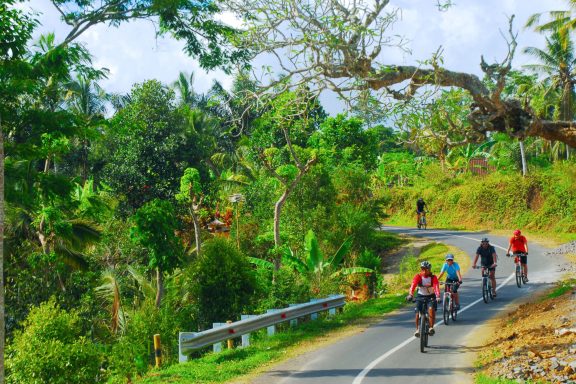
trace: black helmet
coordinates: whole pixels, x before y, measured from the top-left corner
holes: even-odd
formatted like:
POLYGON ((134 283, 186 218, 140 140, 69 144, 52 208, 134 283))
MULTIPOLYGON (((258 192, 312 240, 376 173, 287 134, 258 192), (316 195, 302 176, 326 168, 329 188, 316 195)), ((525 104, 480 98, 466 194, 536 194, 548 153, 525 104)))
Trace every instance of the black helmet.
POLYGON ((431 263, 427 261, 423 261, 422 263, 421 261, 420 267, 423 268, 427 269, 431 269, 431 263))
POLYGON ((489 243, 489 239, 485 237, 483 238, 482 238, 481 242, 484 242, 489 243))
POLYGON ((421 197, 417 200, 419 201, 423 201, 423 198, 421 197))

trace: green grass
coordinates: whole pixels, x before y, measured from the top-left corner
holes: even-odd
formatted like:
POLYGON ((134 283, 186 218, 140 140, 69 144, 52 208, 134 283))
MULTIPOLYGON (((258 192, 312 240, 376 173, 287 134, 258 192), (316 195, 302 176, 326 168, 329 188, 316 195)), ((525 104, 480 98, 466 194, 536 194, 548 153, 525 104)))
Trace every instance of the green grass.
POLYGON ((282 360, 291 356, 291 352, 296 351, 304 343, 342 329, 347 326, 357 324, 368 319, 375 319, 404 305, 404 295, 394 295, 390 294, 378 299, 373 299, 363 303, 348 303, 342 313, 334 317, 310 321, 278 333, 272 337, 266 337, 260 332, 256 334, 251 346, 246 348, 240 349, 225 350, 219 354, 208 353, 187 363, 173 365, 161 370, 152 371, 136 383, 143 384, 161 383, 196 384, 222 383, 240 376, 256 372, 259 368, 282 360))
POLYGON ((549 299, 550 299, 558 297, 563 295, 567 292, 574 289, 576 286, 576 279, 569 279, 571 280, 567 280, 559 282, 558 283, 556 288, 545 297, 549 299))
MULTIPOLYGON (((492 378, 482 374, 480 374, 475 377, 475 383, 478 384, 518 384, 518 381, 510 379, 500 378, 492 378)), ((543 381, 539 381, 528 380, 526 381, 521 381, 525 384, 543 384, 547 382, 543 381)))

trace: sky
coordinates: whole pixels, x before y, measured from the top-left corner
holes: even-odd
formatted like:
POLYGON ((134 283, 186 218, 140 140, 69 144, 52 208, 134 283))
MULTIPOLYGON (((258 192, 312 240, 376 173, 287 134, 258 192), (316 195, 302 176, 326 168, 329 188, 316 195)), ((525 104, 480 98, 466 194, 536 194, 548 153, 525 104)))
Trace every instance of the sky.
MULTIPOLYGON (((452 0, 453 6, 446 11, 440 12, 436 6, 437 0, 392 0, 390 5, 401 8, 401 18, 394 26, 390 33, 402 35, 409 41, 410 54, 397 50, 385 50, 385 62, 391 64, 410 65, 429 58, 441 45, 443 49, 444 67, 448 69, 482 75, 479 65, 482 54, 488 63, 501 62, 506 56, 508 48, 502 35, 507 36, 509 15, 515 14, 514 30, 518 32, 518 46, 513 66, 519 68, 524 64, 533 62, 532 58, 523 54, 522 50, 529 46, 544 48, 544 37, 523 27, 528 17, 534 13, 567 9, 567 0, 452 0)), ((132 21, 117 28, 100 25, 89 28, 77 41, 85 45, 93 56, 93 64, 97 67, 104 67, 110 70, 109 78, 99 83, 107 92, 128 93, 134 84, 155 78, 165 84, 171 84, 176 80, 180 72, 195 73, 194 89, 200 93, 209 89, 214 79, 218 79, 227 89, 233 80, 220 71, 206 72, 199 68, 198 63, 183 52, 182 43, 170 38, 157 38, 155 27, 150 21, 132 21)), ((71 28, 60 21, 59 15, 49 0, 31 0, 28 6, 42 13, 39 18, 42 25, 38 33, 55 32, 57 42, 63 40, 71 28)), ((226 17, 227 22, 236 23, 232 18, 226 17)), ((327 106, 328 113, 336 113, 327 106)))

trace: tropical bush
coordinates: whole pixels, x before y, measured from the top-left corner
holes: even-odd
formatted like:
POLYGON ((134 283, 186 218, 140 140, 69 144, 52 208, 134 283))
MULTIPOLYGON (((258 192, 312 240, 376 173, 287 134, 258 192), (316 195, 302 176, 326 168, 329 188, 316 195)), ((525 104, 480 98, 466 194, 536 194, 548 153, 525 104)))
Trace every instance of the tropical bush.
POLYGON ((52 299, 32 309, 22 325, 22 330, 15 333, 13 340, 8 349, 6 357, 7 377, 7 383, 14 384, 26 383, 33 384, 78 384, 103 382, 104 378, 100 372, 101 365, 103 360, 103 349, 86 337, 86 331, 83 326, 87 323, 74 310, 68 311, 60 309, 52 299))
POLYGON ((217 237, 204 243, 202 255, 191 265, 186 277, 192 281, 190 296, 197 307, 199 324, 203 328, 210 326, 212 322, 224 322, 228 320, 238 320, 241 314, 250 310, 253 303, 253 298, 258 294, 255 274, 248 260, 236 247, 233 243, 224 238, 217 237))

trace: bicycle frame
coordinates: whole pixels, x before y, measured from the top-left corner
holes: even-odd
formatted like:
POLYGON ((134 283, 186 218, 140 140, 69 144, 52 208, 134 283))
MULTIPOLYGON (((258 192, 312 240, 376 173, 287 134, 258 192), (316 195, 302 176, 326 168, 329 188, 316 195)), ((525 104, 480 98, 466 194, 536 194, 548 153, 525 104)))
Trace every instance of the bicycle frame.
POLYGON ((522 283, 525 283, 525 277, 521 262, 521 256, 525 255, 524 253, 520 253, 518 254, 514 254, 515 271, 516 277, 516 283, 519 289, 520 288, 521 288, 522 283))
POLYGON ((424 302, 419 311, 419 321, 420 343, 420 350, 423 354, 425 351, 425 349, 428 345, 429 316, 429 311, 431 298, 416 297, 413 301, 419 301, 424 302))
POLYGON ((488 267, 482 266, 482 293, 483 299, 485 303, 488 303, 489 299, 494 299, 493 295, 493 291, 492 282, 490 276, 490 271, 488 267))
POLYGON ((424 228, 425 230, 427 226, 426 215, 426 211, 424 211, 419 214, 418 223, 417 228, 418 226, 418 229, 424 228))
POLYGON ((453 287, 457 283, 445 283, 446 289, 443 296, 443 317, 445 325, 448 325, 450 317, 452 317, 452 320, 455 321, 457 316, 457 312, 456 307, 454 303, 454 296, 453 287))

